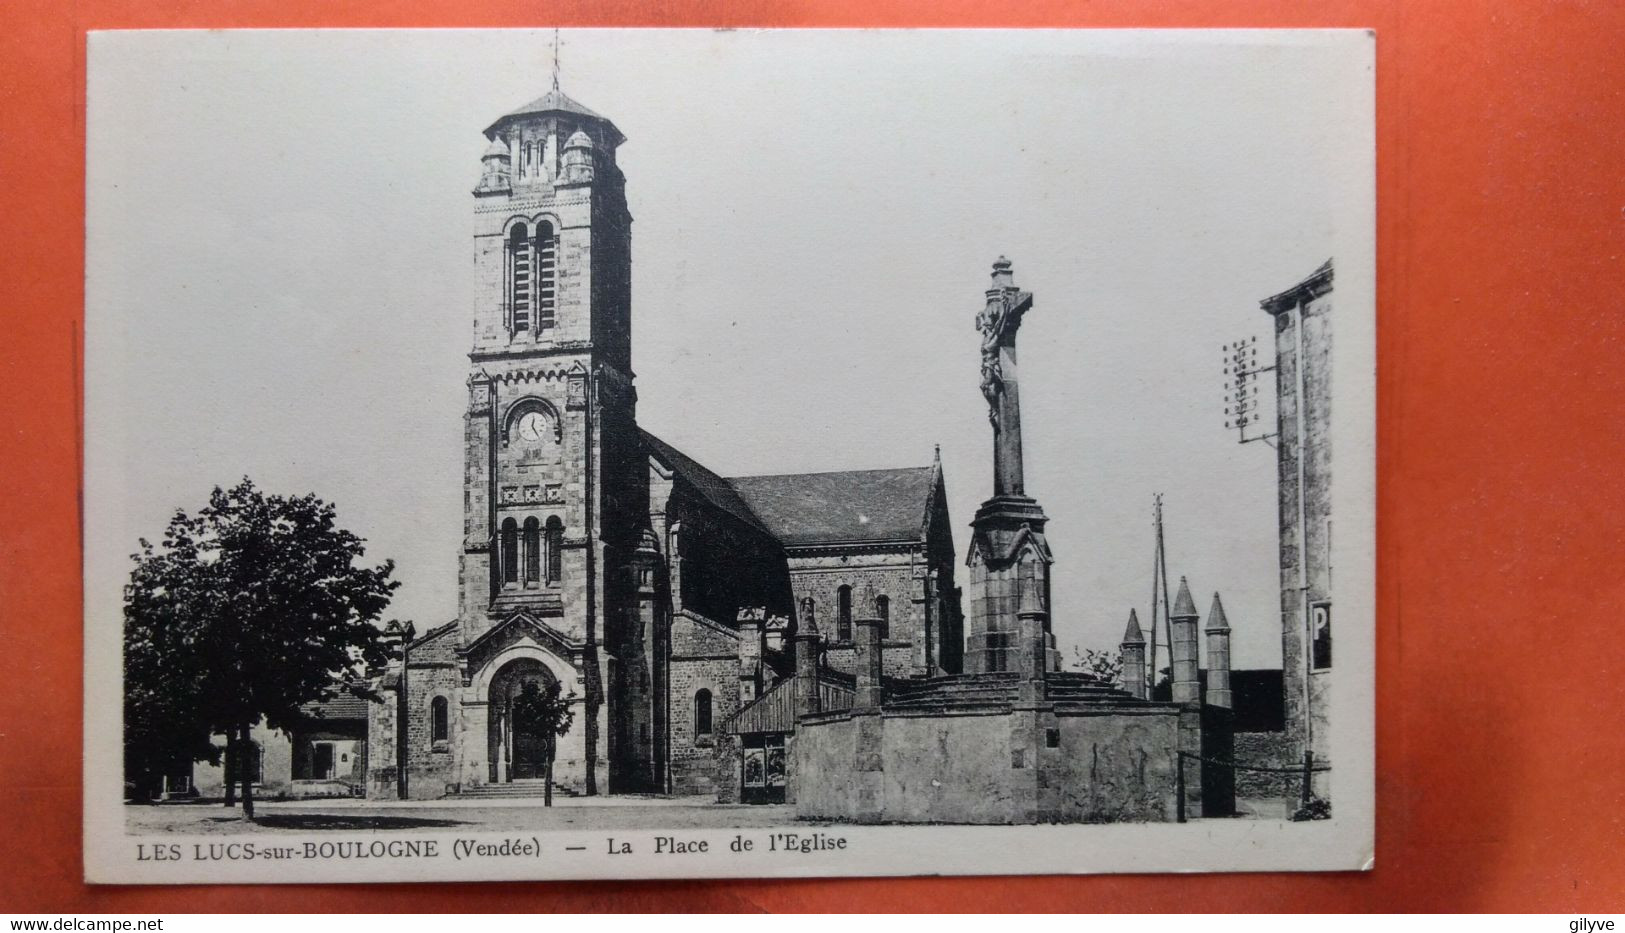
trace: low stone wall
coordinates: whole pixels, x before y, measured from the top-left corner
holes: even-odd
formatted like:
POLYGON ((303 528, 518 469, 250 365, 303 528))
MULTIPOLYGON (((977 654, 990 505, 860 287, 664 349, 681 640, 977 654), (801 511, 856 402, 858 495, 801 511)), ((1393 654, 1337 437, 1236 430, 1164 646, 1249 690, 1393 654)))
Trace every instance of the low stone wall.
MULTIPOLYGON (((1175 708, 1161 708, 1146 712, 1123 712, 1057 716, 1061 744, 1056 749, 1045 749, 1045 776, 1059 788, 1057 815, 1062 822, 1140 822, 1173 821, 1176 816, 1177 779, 1175 753, 1180 741, 1180 711, 1175 708)), ((1187 781, 1194 784, 1200 779, 1187 763, 1187 781)))
POLYGON ((1183 721, 1177 706, 1144 709, 1076 712, 1049 710, 959 710, 940 713, 855 711, 827 713, 801 720, 792 750, 796 813, 803 818, 870 822, 1008 824, 1043 822, 1171 821, 1175 816, 1176 756, 1183 721))
POLYGON ((1014 823, 1019 802, 1017 783, 1032 774, 1012 774, 1011 716, 1003 714, 948 716, 877 716, 881 770, 877 808, 879 820, 902 822, 1014 823))
MULTIPOLYGON (((1264 732, 1260 733, 1236 733, 1234 737, 1234 761, 1238 764, 1265 767, 1298 767, 1302 765, 1301 750, 1288 732, 1264 732)), ((1249 771, 1238 769, 1236 773, 1236 797, 1254 799, 1280 797, 1289 797, 1296 799, 1301 792, 1301 775, 1249 771)))

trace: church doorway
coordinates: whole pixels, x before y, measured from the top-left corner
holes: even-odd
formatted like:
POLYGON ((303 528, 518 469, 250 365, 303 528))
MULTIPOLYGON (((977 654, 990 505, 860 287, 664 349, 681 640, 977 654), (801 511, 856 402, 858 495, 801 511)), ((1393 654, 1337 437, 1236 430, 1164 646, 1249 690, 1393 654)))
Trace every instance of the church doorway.
POLYGON ((518 658, 505 665, 492 680, 489 695, 489 779, 491 783, 509 783, 515 781, 538 780, 546 777, 550 737, 532 733, 514 717, 514 702, 530 684, 542 689, 556 679, 541 661, 529 658, 518 658))

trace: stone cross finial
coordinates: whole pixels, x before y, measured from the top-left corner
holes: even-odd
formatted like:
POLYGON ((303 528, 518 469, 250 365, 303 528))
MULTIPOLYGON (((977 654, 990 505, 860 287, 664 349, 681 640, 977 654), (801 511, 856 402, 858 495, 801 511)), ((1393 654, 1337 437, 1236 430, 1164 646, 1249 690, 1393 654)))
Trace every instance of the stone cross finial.
POLYGON ((863 619, 880 619, 880 614, 878 603, 878 595, 872 583, 865 582, 859 594, 858 606, 864 614, 863 619))
POLYGON ((805 635, 817 635, 818 631, 815 618, 815 602, 810 596, 802 599, 800 604, 799 633, 805 635))

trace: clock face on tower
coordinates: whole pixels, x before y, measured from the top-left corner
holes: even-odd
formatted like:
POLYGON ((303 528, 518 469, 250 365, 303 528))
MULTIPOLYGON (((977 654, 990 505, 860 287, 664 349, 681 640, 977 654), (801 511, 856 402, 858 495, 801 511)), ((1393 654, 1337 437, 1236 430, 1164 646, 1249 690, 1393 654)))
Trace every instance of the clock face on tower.
POLYGON ((521 416, 516 425, 518 434, 521 439, 528 441, 535 441, 541 439, 547 428, 547 417, 540 412, 530 411, 521 416))

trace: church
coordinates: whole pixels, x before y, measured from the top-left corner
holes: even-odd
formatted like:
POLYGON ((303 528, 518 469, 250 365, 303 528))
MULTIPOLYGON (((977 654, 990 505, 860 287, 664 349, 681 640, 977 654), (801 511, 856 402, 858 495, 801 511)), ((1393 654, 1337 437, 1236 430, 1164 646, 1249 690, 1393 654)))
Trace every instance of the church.
POLYGON ((803 625, 823 632, 818 666, 831 683, 853 678, 860 648, 853 626, 856 594, 869 594, 862 614, 882 616, 876 648, 885 677, 903 682, 959 673, 965 662, 963 621, 940 457, 906 469, 739 477, 720 476, 640 425, 632 361, 631 219, 616 151, 625 140, 615 124, 555 89, 498 119, 484 131, 489 143, 473 193, 475 301, 463 424, 463 521, 457 619, 402 639, 403 658, 379 682, 385 703, 369 705, 365 734, 368 797, 542 796, 547 742, 515 723, 513 702, 527 686, 557 684, 575 714, 554 752, 553 783, 560 794, 725 793, 740 779, 725 724, 795 671, 791 647, 803 625))

